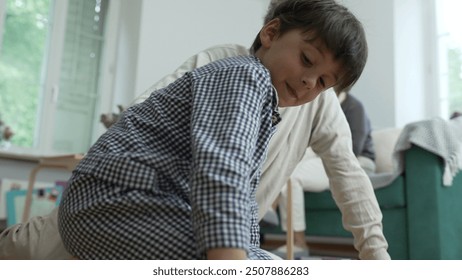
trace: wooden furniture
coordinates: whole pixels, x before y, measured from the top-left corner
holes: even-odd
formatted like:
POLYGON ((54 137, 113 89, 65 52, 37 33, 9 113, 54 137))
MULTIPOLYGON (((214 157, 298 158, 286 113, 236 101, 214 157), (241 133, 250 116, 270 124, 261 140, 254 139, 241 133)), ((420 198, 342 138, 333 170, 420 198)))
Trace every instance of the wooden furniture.
POLYGON ((294 238, 293 221, 292 192, 292 188, 291 181, 289 178, 287 186, 287 208, 288 206, 287 213, 287 230, 286 241, 287 255, 286 259, 289 260, 293 260, 294 258, 294 238))
POLYGON ((30 214, 30 210, 32 202, 33 187, 36 179, 37 174, 40 170, 48 168, 59 169, 64 169, 71 172, 83 157, 83 155, 79 154, 68 154, 70 155, 55 156, 45 157, 41 157, 36 167, 31 170, 29 177, 28 186, 25 203, 23 215, 22 222, 26 222, 29 218, 30 214))

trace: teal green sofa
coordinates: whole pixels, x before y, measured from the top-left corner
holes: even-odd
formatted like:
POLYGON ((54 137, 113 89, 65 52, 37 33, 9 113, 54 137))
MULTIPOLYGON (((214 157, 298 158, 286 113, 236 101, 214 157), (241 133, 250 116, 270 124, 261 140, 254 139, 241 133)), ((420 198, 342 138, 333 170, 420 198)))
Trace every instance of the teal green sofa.
MULTIPOLYGON (((458 173, 453 180, 452 186, 443 186, 443 162, 441 158, 417 146, 413 146, 404 153, 404 173, 393 181, 389 186, 377 189, 375 193, 383 214, 383 230, 389 244, 389 255, 394 259, 462 259, 462 172, 458 173)), ((332 236, 351 237, 350 233, 344 230, 341 221, 341 215, 331 196, 330 191, 319 193, 305 192, 306 209, 307 235, 320 236, 332 236)))
MULTIPOLYGON (((412 147, 404 152, 404 172, 389 185, 375 190, 376 196, 383 214, 383 228, 384 234, 389 244, 389 253, 392 259, 429 259, 433 260, 446 259, 462 259, 462 171, 453 178, 452 186, 443 186, 442 180, 444 165, 442 159, 436 155, 416 146, 412 147)), ((326 191, 318 193, 305 192, 305 208, 307 229, 306 236, 337 237, 352 237, 352 235, 343 228, 341 214, 333 200, 330 191, 326 191)), ((282 233, 279 228, 267 229, 263 228, 261 233, 282 233)))

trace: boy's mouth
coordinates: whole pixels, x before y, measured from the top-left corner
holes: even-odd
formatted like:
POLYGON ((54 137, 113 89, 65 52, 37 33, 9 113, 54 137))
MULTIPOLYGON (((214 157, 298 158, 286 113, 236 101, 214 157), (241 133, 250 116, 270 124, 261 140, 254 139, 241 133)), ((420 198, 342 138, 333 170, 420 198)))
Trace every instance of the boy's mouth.
POLYGON ((287 88, 289 93, 293 98, 298 99, 298 96, 296 91, 291 87, 290 86, 287 82, 286 85, 287 88))

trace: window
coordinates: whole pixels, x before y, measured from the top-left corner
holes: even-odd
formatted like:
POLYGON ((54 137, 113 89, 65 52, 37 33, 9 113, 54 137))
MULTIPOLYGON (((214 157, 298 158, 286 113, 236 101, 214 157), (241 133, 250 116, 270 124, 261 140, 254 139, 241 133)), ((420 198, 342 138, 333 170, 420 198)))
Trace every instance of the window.
POLYGON ((40 150, 67 153, 85 152, 91 144, 93 127, 97 122, 96 107, 100 99, 99 92, 100 68, 103 52, 105 25, 109 0, 0 0, 0 15, 0 30, 2 35, 0 41, 0 114, 4 122, 11 126, 15 133, 11 141, 13 145, 40 150))
POLYGON ((19 146, 32 147, 38 109, 39 95, 43 92, 41 70, 46 54, 47 36, 49 32, 49 17, 51 6, 50 0, 26 1, 7 0, 6 5, 6 12, 3 16, 3 32, 0 56, 0 111, 3 121, 14 129, 15 135, 11 141, 19 146))
POLYGON ((459 27, 462 26, 462 18, 460 14, 462 10, 462 1, 454 0, 435 0, 435 5, 437 28, 438 66, 437 64, 439 81, 440 113, 441 117, 447 118, 455 111, 462 112, 462 34, 459 27))

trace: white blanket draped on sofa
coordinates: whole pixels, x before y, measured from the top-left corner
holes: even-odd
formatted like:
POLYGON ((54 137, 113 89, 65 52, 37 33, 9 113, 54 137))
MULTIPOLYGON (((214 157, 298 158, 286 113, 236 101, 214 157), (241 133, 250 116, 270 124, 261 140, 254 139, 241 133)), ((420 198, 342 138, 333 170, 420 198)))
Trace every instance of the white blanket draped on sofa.
POLYGON ((444 174, 442 179, 445 186, 451 186, 453 177, 462 169, 462 116, 449 121, 439 118, 435 118, 412 123, 405 126, 402 130, 394 129, 378 130, 373 133, 374 143, 377 154, 377 160, 378 173, 370 177, 374 188, 379 188, 389 185, 398 176, 404 171, 404 151, 408 149, 414 144, 441 157, 445 163, 445 167, 444 174), (394 146, 392 151, 383 146, 389 146, 394 146))

